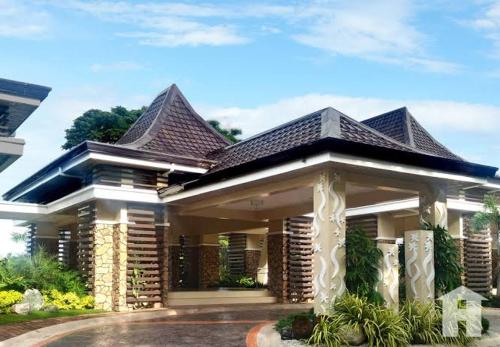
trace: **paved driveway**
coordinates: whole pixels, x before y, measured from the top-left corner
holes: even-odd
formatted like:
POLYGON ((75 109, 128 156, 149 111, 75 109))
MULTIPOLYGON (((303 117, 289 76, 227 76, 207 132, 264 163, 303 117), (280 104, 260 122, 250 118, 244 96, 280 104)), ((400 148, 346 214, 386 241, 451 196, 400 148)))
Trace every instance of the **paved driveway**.
POLYGON ((245 346, 246 337, 250 329, 258 324, 276 320, 298 309, 278 309, 274 308, 244 311, 230 311, 215 313, 207 313, 155 319, 137 322, 125 322, 85 329, 78 331, 41 345, 53 347, 70 346, 173 346, 178 347, 186 346, 195 347, 199 346, 238 347, 245 346))

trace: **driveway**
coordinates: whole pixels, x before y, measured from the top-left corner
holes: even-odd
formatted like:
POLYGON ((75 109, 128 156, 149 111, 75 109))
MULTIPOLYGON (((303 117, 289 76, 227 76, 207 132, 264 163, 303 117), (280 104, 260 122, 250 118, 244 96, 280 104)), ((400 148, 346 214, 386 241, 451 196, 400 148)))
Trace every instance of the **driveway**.
POLYGON ((198 346, 239 347, 246 346, 246 337, 249 331, 258 324, 267 323, 274 321, 290 313, 307 310, 309 306, 297 305, 263 305, 246 307, 241 305, 237 307, 217 308, 218 313, 207 309, 203 312, 170 316, 161 311, 149 314, 149 317, 134 320, 132 316, 126 319, 111 317, 94 319, 95 323, 91 323, 92 319, 73 323, 70 327, 68 323, 50 327, 50 333, 44 332, 43 329, 19 336, 12 340, 5 341, 5 345, 28 346, 48 346, 52 347, 69 346, 155 346, 178 347, 187 346, 194 347, 198 346), (85 322, 85 327, 79 328, 79 322, 85 322), (37 332, 44 333, 37 336, 37 332))

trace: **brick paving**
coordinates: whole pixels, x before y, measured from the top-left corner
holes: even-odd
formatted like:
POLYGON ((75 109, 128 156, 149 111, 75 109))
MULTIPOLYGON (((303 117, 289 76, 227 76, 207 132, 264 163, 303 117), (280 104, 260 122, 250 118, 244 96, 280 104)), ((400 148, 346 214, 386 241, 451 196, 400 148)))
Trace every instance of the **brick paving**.
POLYGON ((67 322, 72 321, 76 321, 84 319, 95 318, 107 316, 111 315, 115 315, 117 313, 104 313, 102 314, 93 314, 77 316, 69 317, 60 317, 44 319, 35 320, 17 323, 8 324, 0 325, 0 341, 4 341, 4 340, 18 336, 28 332, 49 326, 67 322))

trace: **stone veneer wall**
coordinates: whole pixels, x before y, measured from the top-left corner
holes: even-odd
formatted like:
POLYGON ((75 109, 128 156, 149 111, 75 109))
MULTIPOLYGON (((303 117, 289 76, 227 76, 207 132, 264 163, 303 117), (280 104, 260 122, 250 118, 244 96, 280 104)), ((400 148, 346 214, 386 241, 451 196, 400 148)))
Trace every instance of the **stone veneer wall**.
POLYGON ((113 311, 124 311, 128 310, 126 299, 127 293, 127 224, 114 224, 113 241, 113 297, 112 295, 113 303, 113 311))
POLYGON ((245 255, 245 275, 254 279, 256 279, 258 270, 261 253, 261 251, 259 250, 245 250, 244 257, 245 255))
POLYGON ((180 257, 181 253, 181 245, 173 245, 168 247, 169 267, 170 271, 169 272, 169 287, 172 289, 176 289, 180 287, 181 273, 181 261, 180 257))
POLYGON ((94 246, 93 269, 94 275, 93 294, 95 298, 95 308, 109 311, 113 309, 113 292, 114 246, 114 226, 109 224, 96 224, 94 231, 94 246))
POLYGON ((287 265, 288 261, 287 259, 288 253, 288 235, 280 233, 270 233, 267 240, 268 244, 268 287, 273 296, 277 298, 279 302, 284 303, 288 302, 287 292, 288 290, 288 269, 287 265))
POLYGON ((199 288, 205 289, 218 283, 219 279, 219 245, 200 245, 199 248, 199 288))

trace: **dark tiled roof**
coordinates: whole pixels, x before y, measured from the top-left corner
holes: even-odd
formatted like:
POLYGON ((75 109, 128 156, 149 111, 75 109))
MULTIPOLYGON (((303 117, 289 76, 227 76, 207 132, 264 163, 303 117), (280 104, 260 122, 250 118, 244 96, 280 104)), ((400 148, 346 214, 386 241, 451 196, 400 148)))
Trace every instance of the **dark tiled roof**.
POLYGON ((196 113, 179 90, 175 84, 160 93, 145 112, 117 143, 117 144, 136 149, 172 154, 189 157, 204 158, 210 152, 228 146, 229 142, 196 113))
POLYGON ((363 121, 362 123, 398 141, 418 150, 423 151, 431 155, 450 159, 463 160, 432 137, 418 122, 409 112, 406 107, 403 107, 363 121))
POLYGON ((226 148, 212 153, 209 158, 218 162, 208 173, 211 173, 243 164, 294 148, 312 143, 328 137, 332 137, 352 142, 409 152, 421 153, 420 151, 397 141, 351 118, 332 108, 327 108, 310 114, 260 134, 226 148))
POLYGON ((321 115, 322 111, 318 111, 255 136, 221 150, 212 153, 209 158, 218 162, 211 172, 219 171, 231 167, 246 163, 250 161, 271 155, 302 145, 318 140, 321 134, 321 115))

